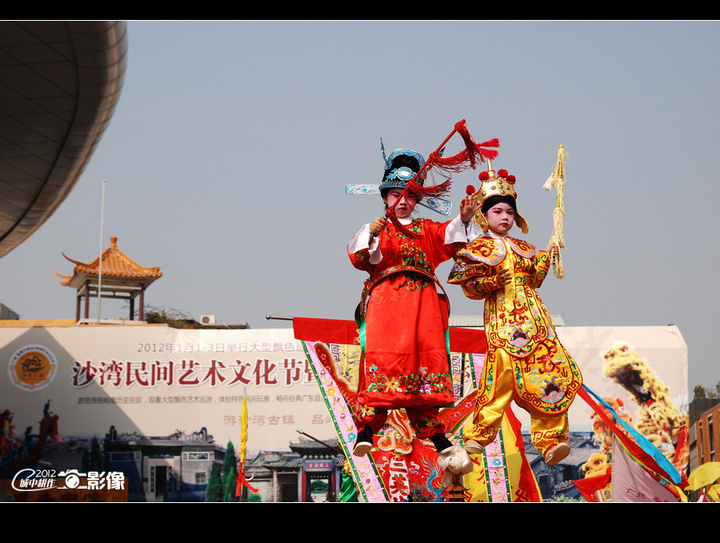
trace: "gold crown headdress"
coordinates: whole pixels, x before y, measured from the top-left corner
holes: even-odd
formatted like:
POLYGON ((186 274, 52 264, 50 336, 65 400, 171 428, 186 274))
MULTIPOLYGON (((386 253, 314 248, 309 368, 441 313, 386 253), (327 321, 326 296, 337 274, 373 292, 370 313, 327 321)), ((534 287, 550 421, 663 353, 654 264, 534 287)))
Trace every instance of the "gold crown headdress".
MULTIPOLYGON (((485 217, 482 212, 482 207, 486 200, 494 196, 510 196, 517 202, 517 196, 514 186, 516 179, 514 175, 509 175, 507 171, 502 169, 495 172, 492 167, 489 159, 488 162, 488 170, 480 173, 478 177, 481 183, 480 187, 473 197, 480 205, 480 209, 476 213, 474 219, 477 224, 486 232, 488 227, 485 217)), ((515 214, 515 222, 523 233, 527 234, 529 227, 527 221, 516 209, 515 214)))

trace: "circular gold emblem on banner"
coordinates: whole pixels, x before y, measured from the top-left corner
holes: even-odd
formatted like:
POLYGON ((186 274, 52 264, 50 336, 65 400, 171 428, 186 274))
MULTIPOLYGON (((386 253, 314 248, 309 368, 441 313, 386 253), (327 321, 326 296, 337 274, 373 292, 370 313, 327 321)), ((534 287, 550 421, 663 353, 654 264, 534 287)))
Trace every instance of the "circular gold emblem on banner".
POLYGON ((8 368, 11 380, 20 388, 28 390, 39 390, 45 387, 51 383, 55 377, 57 370, 57 363, 54 355, 50 350, 43 346, 39 345, 28 345, 18 350, 11 358, 8 368))

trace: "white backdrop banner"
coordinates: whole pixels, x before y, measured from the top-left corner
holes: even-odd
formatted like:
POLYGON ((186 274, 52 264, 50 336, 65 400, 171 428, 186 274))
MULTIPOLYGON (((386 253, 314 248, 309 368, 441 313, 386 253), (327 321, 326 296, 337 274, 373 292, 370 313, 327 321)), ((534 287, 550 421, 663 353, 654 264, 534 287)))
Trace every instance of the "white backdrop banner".
MULTIPOLYGON (((323 440, 337 437, 299 341, 294 338, 293 329, 221 330, 180 330, 154 325, 0 327, 0 358, 6 369, 0 373, 0 411, 10 410, 16 436, 22 435, 29 426, 35 434, 45 411, 59 416, 58 429, 62 437, 103 438, 113 426, 118 433, 165 437, 179 432, 189 434, 206 430, 222 448, 230 441, 237 447, 240 436, 240 422, 243 396, 247 396, 249 425, 248 451, 287 450, 289 443, 299 440, 298 430, 323 440)), ((687 410, 688 392, 687 347, 678 329, 673 326, 642 327, 558 327, 558 336, 582 369, 586 385, 600 396, 622 401, 632 413, 633 397, 604 372, 609 358, 622 355, 629 362, 649 370, 669 389, 672 400, 679 409, 687 410)), ((592 431, 592 411, 578 398, 570 411, 571 430, 592 431)))
POLYGON ((223 448, 230 439, 236 448, 240 438, 240 423, 243 397, 247 395, 250 432, 248 450, 288 450, 289 443, 298 440, 297 429, 324 439, 333 437, 333 431, 300 342, 295 340, 291 329, 238 330, 179 330, 160 326, 108 326, 0 328, 0 358, 7 366, 0 379, 0 410, 11 410, 16 434, 22 434, 29 425, 36 434, 44 409, 58 415, 59 434, 63 436, 104 438, 112 425, 118 433, 163 437, 180 432, 191 434, 205 429, 223 448))

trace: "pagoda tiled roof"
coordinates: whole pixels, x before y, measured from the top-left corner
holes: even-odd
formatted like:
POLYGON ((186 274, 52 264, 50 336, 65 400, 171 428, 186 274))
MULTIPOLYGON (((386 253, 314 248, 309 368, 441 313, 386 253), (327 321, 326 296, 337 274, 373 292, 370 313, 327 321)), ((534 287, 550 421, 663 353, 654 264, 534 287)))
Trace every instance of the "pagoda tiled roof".
POLYGON ((337 439, 322 441, 306 440, 301 438, 299 442, 290 443, 290 449, 304 457, 311 456, 334 456, 338 454, 342 454, 340 451, 340 445, 337 439))
MULTIPOLYGON (((260 451, 256 457, 247 461, 245 467, 247 473, 258 473, 264 470, 274 471, 285 470, 301 470, 307 457, 296 452, 278 451, 260 451)), ((342 454, 335 454, 332 458, 337 468, 342 468, 344 462, 344 458, 342 454)), ((321 455, 322 458, 327 457, 327 455, 321 455)))
POLYGON ((65 258, 75 264, 74 275, 67 276, 54 272, 63 279, 62 286, 80 287, 86 278, 102 274, 103 279, 114 279, 133 284, 142 283, 146 285, 163 276, 159 267, 143 267, 138 264, 117 247, 117 237, 111 237, 111 244, 102 254, 91 262, 85 263, 73 259, 62 253, 65 258), (102 270, 100 267, 102 258, 102 270))

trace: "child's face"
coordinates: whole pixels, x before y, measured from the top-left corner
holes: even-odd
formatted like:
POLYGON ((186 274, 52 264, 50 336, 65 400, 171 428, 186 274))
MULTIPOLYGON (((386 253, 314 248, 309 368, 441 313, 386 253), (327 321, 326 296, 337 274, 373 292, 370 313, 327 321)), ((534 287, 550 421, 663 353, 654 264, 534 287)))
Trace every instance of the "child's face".
POLYGON ((514 224, 515 214, 513 208, 508 204, 504 202, 500 202, 488 210, 486 216, 489 229, 498 234, 507 234, 514 224))
POLYGON ((385 202, 391 209, 395 204, 393 211, 398 218, 406 218, 412 213, 415 208, 417 201, 417 197, 409 191, 406 196, 402 197, 403 189, 390 189, 386 195, 385 202))

